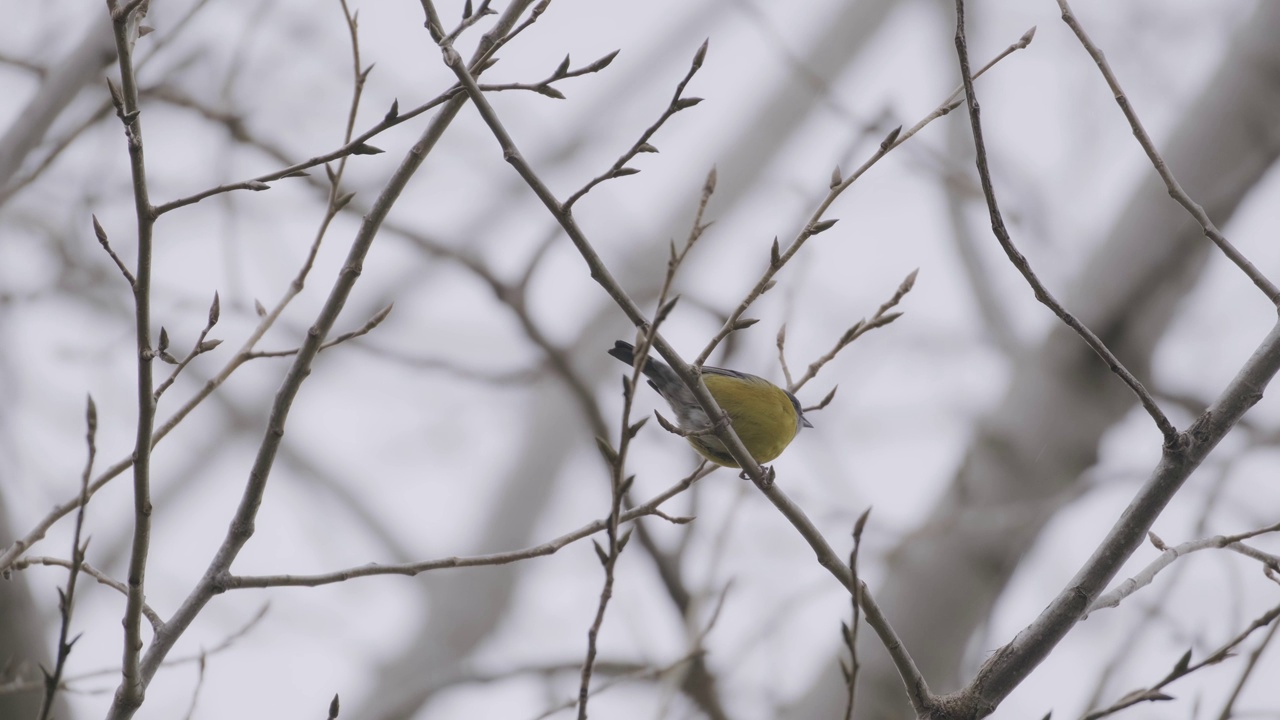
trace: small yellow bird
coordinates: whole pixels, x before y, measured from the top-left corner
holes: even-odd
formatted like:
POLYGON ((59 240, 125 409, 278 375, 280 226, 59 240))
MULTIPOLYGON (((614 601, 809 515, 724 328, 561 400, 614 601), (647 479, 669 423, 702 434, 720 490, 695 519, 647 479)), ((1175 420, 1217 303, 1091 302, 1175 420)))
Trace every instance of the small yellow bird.
MULTIPOLYGON (((734 429, 746 448, 758 463, 767 463, 779 456, 803 427, 813 427, 805 417, 798 399, 791 393, 760 377, 722 368, 703 366, 701 370, 705 385, 721 408, 727 413, 734 429)), ((642 371, 649 383, 670 405, 676 416, 678 426, 686 432, 699 433, 711 429, 712 423, 692 393, 667 364, 651 357, 646 359, 642 371)), ((720 440, 712 434, 690 434, 687 439, 694 449, 709 460, 720 465, 735 468, 740 467, 720 440)), ((618 340, 608 354, 629 365, 634 366, 634 345, 618 340)))

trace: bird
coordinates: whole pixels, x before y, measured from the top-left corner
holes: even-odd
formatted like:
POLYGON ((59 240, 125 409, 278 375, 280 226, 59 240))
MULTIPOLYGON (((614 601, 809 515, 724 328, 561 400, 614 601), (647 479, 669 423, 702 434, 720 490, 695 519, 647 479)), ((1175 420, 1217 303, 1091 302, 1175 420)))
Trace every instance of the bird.
MULTIPOLYGON (((701 370, 703 382, 720 407, 726 412, 737 435, 757 463, 764 464, 776 459, 804 427, 812 428, 794 394, 758 376, 718 367, 703 366, 701 370)), ((648 356, 642 369, 649 385, 663 397, 674 411, 679 428, 687 434, 686 439, 700 455, 719 465, 734 468, 741 467, 718 437, 710 433, 713 423, 692 392, 666 363, 648 356)), ((635 365, 635 347, 629 343, 617 340, 609 355, 631 366, 635 365)))

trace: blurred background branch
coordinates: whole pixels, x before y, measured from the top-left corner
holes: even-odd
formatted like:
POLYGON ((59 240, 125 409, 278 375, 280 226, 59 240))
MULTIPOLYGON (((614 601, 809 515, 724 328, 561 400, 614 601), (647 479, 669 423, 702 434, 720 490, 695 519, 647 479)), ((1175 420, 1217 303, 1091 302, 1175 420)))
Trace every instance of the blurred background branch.
MULTIPOLYGON (((803 369, 921 267, 904 316, 845 348, 799 393, 815 424, 776 463, 779 483, 844 559, 852 521, 874 504, 857 567, 934 692, 954 691, 1045 606, 1097 544, 1156 460, 1161 438, 1096 356, 1034 301, 987 231, 963 113, 947 112, 879 162, 831 206, 838 223, 813 237, 750 308, 755 327, 729 334, 707 361, 783 381, 775 335, 786 324, 786 360, 803 369)), ((520 550, 608 516, 611 484, 592 437, 616 437, 621 367, 604 352, 631 332, 469 106, 463 109, 389 215, 335 328, 355 334, 394 302, 381 324, 319 354, 291 416, 251 540, 232 569, 237 576, 316 575, 344 568, 520 550)), ((157 222, 153 316, 180 350, 202 346, 212 294, 222 301, 215 346, 192 356, 158 401, 164 437, 152 454, 154 521, 146 604, 167 619, 201 577, 233 511, 289 361, 303 343, 362 218, 433 112, 410 114, 456 87, 414 3, 187 2, 153 4, 136 48, 152 197, 189 200, 157 222), (216 192, 312 159, 307 176, 271 180, 263 192, 216 192), (328 155, 370 127, 383 154, 328 155), (362 101, 352 114, 353 66, 362 101)), ((828 190, 895 127, 916 122, 957 86, 951 2, 713 0, 602 6, 555 0, 495 55, 486 96, 547 188, 567 198, 642 137, 706 37, 711 49, 687 93, 704 101, 675 115, 625 167, 641 171, 597 184, 572 210, 621 286, 652 318, 673 242, 685 238, 711 166, 718 183, 670 293, 681 296, 662 333, 687 358, 706 345, 768 268, 773 237, 794 238, 828 190), (598 73, 548 82, 568 54, 576 70, 620 50, 598 73)), ((70 548, 83 454, 83 396, 97 401, 99 472, 85 526, 88 564, 118 581, 126 574, 130 493, 118 480, 132 449, 132 310, 120 271, 93 235, 96 215, 120 258, 132 258, 132 189, 104 79, 114 58, 104 6, 57 0, 12 7, 0 68, 10 102, 0 135, 0 549, 51 557, 70 548)), ((1168 195, 1095 67, 1053 4, 1005 2, 968 8, 973 61, 994 57, 1034 25, 1037 39, 977 80, 995 185, 1012 235, 1046 285, 1132 369, 1180 430, 1220 392, 1274 321, 1274 310, 1168 195)), ((238 636, 197 674, 189 664, 160 667, 142 711, 156 716, 290 714, 342 695, 342 717, 566 717, 601 580, 597 556, 581 542, 529 563, 217 595, 173 649, 185 659, 238 636), (268 596, 275 612, 240 636, 268 596)), ((850 599, 754 489, 721 470, 663 506, 686 525, 646 518, 616 563, 614 595, 600 633, 591 712, 603 717, 840 717, 850 694, 838 669, 850 599)), ((1072 3, 1181 186, 1262 275, 1276 277, 1280 248, 1273 242, 1280 13, 1273 3, 1079 2, 1072 3)), ((1274 588, 1253 559, 1220 548, 1183 557, 1115 609, 1089 617, 1000 708, 1011 716, 1081 715, 1152 684, 1190 648, 1203 659, 1274 606, 1274 588)), ((1171 545, 1275 524, 1275 411, 1265 399, 1178 494, 1154 530, 1171 545)), ((59 566, 13 570, 0 595, 0 688, 29 688, 57 642, 59 566)), ((58 717, 101 716, 119 674, 89 674, 118 664, 122 601, 113 589, 81 582, 58 717)), ((1183 676, 1167 691, 1229 713, 1280 707, 1259 628, 1221 668, 1183 676)), ((630 448, 631 504, 651 498, 695 467, 684 441, 646 425, 630 448)), ((855 718, 911 717, 900 679, 871 632, 859 632, 855 718)), ((466 56, 493 21, 480 4, 440 2, 441 24, 466 56)), ((33 716, 39 698, 30 691, 0 693, 0 718, 33 716)), ((1160 551, 1143 547, 1118 577, 1136 576, 1160 551)), ((1259 553, 1277 555, 1274 533, 1248 540, 1259 553)))

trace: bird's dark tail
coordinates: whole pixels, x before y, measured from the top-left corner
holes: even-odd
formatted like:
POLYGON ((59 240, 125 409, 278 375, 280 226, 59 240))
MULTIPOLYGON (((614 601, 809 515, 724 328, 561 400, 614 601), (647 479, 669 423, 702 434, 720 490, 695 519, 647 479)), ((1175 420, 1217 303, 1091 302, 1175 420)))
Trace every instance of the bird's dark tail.
MULTIPOLYGON (((647 356, 642 372, 649 380, 651 385, 658 391, 658 385, 653 381, 657 380, 665 384, 673 383, 679 383, 679 379, 671 369, 666 364, 647 356)), ((631 366, 635 364, 635 349, 632 344, 622 341, 616 341, 614 347, 608 351, 609 355, 631 366)))

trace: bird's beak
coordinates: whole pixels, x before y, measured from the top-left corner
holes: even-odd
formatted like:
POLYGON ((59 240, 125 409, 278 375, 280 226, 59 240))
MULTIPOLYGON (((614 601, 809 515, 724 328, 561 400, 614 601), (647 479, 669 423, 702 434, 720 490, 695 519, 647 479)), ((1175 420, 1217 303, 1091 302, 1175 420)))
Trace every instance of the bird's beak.
POLYGON ((801 426, 804 427, 813 428, 814 426, 801 414, 800 420, 801 426))

